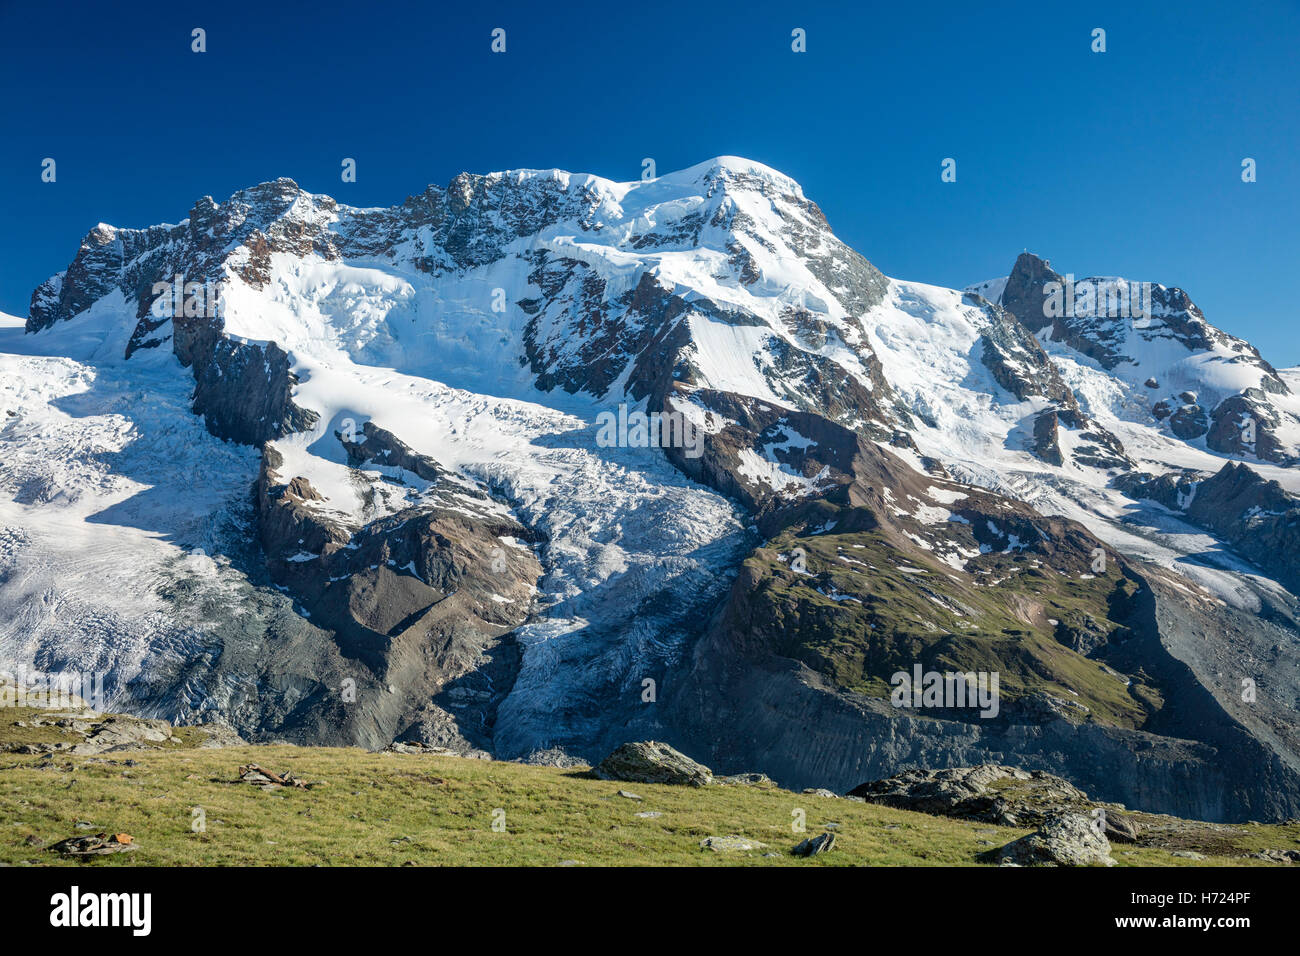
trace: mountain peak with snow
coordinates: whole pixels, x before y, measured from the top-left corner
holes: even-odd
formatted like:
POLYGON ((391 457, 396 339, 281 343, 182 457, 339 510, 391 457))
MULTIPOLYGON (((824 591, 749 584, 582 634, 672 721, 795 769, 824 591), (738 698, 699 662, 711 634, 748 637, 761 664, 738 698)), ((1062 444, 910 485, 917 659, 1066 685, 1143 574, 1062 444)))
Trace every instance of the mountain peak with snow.
MULTIPOLYGON (((67 268, 35 290, 24 336, 0 328, 22 386, 20 421, 8 426, 16 505, 0 515, 0 552, 48 590, 115 562, 140 567, 180 609, 158 612, 155 592, 121 583, 144 609, 30 601, 0 584, 0 604, 28 623, 0 646, 23 659, 88 654, 159 713, 179 716, 199 698, 247 732, 384 745, 398 738, 514 757, 559 750, 584 757, 635 727, 650 735, 673 723, 687 737, 730 720, 708 688, 716 686, 758 727, 775 717, 861 742, 828 758, 834 773, 855 774, 871 739, 930 748, 928 722, 985 754, 959 713, 899 724, 872 700, 894 664, 915 653, 994 662, 1014 675, 1001 732, 1027 758, 1085 777, 1099 764, 1127 769, 1105 785, 1153 792, 1150 746, 1200 779, 1210 773, 1172 737, 1232 741, 1240 760, 1281 768, 1268 754, 1292 746, 1249 724, 1183 636, 1227 628, 1260 654, 1285 643, 1249 608, 1280 600, 1295 542, 1285 505, 1296 492, 1300 412, 1291 385, 1249 345, 1212 327, 1183 291, 1106 276, 1074 281, 1028 253, 1005 276, 960 291, 884 275, 842 240, 794 180, 754 161, 724 155, 650 179, 622 182, 554 169, 459 174, 389 207, 354 208, 283 178, 196 203, 182 222, 135 229, 97 225, 67 268), (1060 721, 1061 744, 1043 756, 1015 726, 1060 721), (647 675, 682 695, 649 712, 638 695, 647 675), (331 687, 356 671, 364 704, 341 712, 331 687), (811 667, 826 687, 779 678, 811 667), (1165 678, 1185 666, 1197 675, 1193 690, 1165 678), (201 299, 179 308, 175 277, 201 299)), ((1300 810, 1272 777, 1238 794, 1273 814, 1300 810)), ((795 779, 811 771, 807 758, 790 752, 779 765, 795 779)), ((741 734, 717 744, 749 757, 741 734)))

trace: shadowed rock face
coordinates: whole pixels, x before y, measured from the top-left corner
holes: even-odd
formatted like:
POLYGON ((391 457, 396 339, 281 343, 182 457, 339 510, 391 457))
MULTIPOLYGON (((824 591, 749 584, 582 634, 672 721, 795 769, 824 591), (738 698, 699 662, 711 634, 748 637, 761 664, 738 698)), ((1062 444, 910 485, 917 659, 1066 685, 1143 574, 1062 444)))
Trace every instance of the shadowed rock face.
MULTIPOLYGON (((509 690, 518 666, 518 652, 508 633, 528 616, 541 565, 527 548, 503 545, 502 536, 525 541, 534 537, 528 529, 493 509, 489 495, 443 480, 441 495, 425 504, 354 528, 319 507, 320 497, 305 478, 282 479, 282 456, 268 444, 257 489, 261 541, 272 579, 293 594, 313 624, 329 633, 342 658, 384 692, 377 703, 373 698, 358 705, 376 725, 376 741, 400 739, 465 751, 490 748, 495 709, 509 690)), ((363 443, 344 443, 358 466, 376 458, 437 484, 443 472, 433 460, 415 454, 385 430, 368 425, 363 443)), ((329 696, 297 716, 304 722, 328 723, 328 713, 338 707, 329 696)))
POLYGON ((1276 481, 1265 479, 1246 465, 1228 462, 1217 474, 1198 485, 1187 512, 1189 518, 1233 543, 1242 554, 1275 576, 1293 592, 1300 592, 1300 500, 1284 491, 1276 481))
POLYGON ((191 326, 177 319, 176 348, 182 363, 191 367, 195 380, 193 411, 203 417, 208 431, 222 439, 255 445, 311 428, 319 418, 315 412, 298 406, 291 397, 297 378, 289 368, 288 355, 273 342, 262 345, 236 342, 206 326, 191 326))
MULTIPOLYGON (((1073 390, 1064 382, 1058 369, 1033 334, 1030 323, 1023 323, 1007 309, 990 303, 978 294, 968 293, 966 298, 986 310, 989 318, 982 331, 981 361, 999 385, 1023 402, 1045 399, 1050 405, 1035 415, 1028 450, 1042 461, 1058 467, 1066 463, 1060 440, 1060 426, 1082 433, 1071 457, 1079 464, 1102 469, 1128 469, 1133 465, 1120 440, 1083 411, 1073 390)), ((1022 275, 1012 290, 1022 298, 1032 294, 1025 291, 1026 280, 1022 275)))
POLYGON ((1045 304, 1047 298, 1046 287, 1049 282, 1064 283, 1064 277, 1052 270, 1048 261, 1028 253, 1022 253, 1017 259, 1001 296, 1000 305, 1013 315, 1033 334, 1053 325, 1053 319, 1048 315, 1045 304))
POLYGON ((993 761, 1057 774, 1102 799, 1149 811, 1214 821, 1285 820, 1297 814, 1296 775, 1243 733, 1235 746, 1214 747, 1171 737, 1061 720, 1040 724, 980 724, 897 715, 887 704, 839 692, 804 665, 774 656, 756 659, 737 648, 705 645, 696 657, 696 670, 687 676, 679 702, 685 722, 675 739, 680 746, 696 746, 722 774, 744 767, 761 768, 785 787, 824 786, 845 791, 863 781, 911 768, 948 768, 993 761))
POLYGON ((1276 710, 1240 708, 1234 687, 1213 677, 1228 661, 1255 654, 1279 638, 1245 615, 1233 619, 1236 648, 1225 647, 1223 660, 1205 658, 1205 611, 1159 574, 1135 568, 1114 555, 1107 574, 1095 573, 1099 542, 1073 522, 1043 518, 1022 505, 967 488, 940 532, 901 513, 896 503, 927 501, 926 480, 865 442, 850 467, 851 478, 823 498, 765 518, 769 546, 749 559, 673 698, 680 744, 695 749, 722 772, 762 771, 787 787, 821 786, 842 789, 910 767, 930 769, 993 762, 1052 772, 1102 798, 1145 810, 1207 820, 1286 819, 1300 809, 1300 743, 1286 733, 1285 687, 1276 710), (935 671, 996 670, 1002 679, 1000 712, 990 718, 968 709, 901 710, 890 701, 888 678, 918 661, 935 671), (933 561, 948 548, 965 557, 961 568, 933 561), (806 569, 792 575, 790 562, 796 548, 806 550, 806 569), (911 606, 900 588, 918 589, 925 599, 911 606))

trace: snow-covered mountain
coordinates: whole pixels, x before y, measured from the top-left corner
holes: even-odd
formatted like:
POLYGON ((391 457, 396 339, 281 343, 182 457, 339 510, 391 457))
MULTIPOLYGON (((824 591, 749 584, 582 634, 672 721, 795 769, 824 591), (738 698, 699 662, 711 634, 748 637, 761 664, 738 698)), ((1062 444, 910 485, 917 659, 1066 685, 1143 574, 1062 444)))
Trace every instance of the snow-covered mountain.
POLYGON ((250 736, 382 745, 398 738, 532 759, 588 758, 632 735, 695 741, 719 760, 811 785, 852 786, 873 769, 1008 754, 1070 775, 1097 791, 1202 816, 1280 815, 1300 808, 1294 565, 1300 412, 1295 371, 1276 372, 1247 344, 1211 327, 1184 292, 1153 286, 1148 314, 1112 316, 1095 297, 1049 317, 1054 274, 1043 260, 1022 255, 1008 277, 959 291, 886 277, 839 239, 796 182, 756 162, 724 156, 657 179, 627 184, 549 169, 460 176, 391 208, 355 209, 281 179, 196 205, 181 223, 140 229, 95 226, 68 267, 34 291, 29 317, 0 326, 4 469, 0 476, 0 661, 41 670, 106 671, 122 706, 173 717, 226 719, 250 736), (975 669, 990 661, 1007 669, 1004 716, 987 730, 952 712, 921 720, 880 709, 882 680, 913 662, 975 669), (1229 661, 1247 661, 1262 700, 1242 707, 1229 661), (1239 510, 1228 518, 1193 506, 1200 487, 1239 510), (1231 494, 1209 480, 1245 461, 1231 494), (1270 549, 1244 547, 1268 521, 1270 549), (1225 630, 1207 649, 1192 638, 1206 628, 1225 630), (1215 797, 1246 764, 1264 766, 1215 797))

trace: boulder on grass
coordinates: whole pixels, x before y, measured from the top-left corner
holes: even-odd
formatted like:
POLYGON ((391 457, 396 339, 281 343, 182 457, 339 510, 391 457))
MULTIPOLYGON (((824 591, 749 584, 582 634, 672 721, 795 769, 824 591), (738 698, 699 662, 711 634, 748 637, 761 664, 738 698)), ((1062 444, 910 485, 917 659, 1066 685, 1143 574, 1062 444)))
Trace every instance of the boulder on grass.
POLYGON ((836 840, 835 833, 827 832, 805 840, 794 847, 791 852, 796 856, 807 857, 830 851, 834 848, 836 840))
POLYGON ((1076 813, 1062 813, 1049 818, 1038 831, 1012 842, 993 853, 1001 865, 1036 866, 1067 866, 1114 865, 1116 861, 1110 857, 1110 844, 1100 827, 1095 827, 1089 817, 1076 813))
POLYGON ((727 836, 712 836, 700 841, 701 850, 710 850, 714 852, 747 852, 766 848, 767 844, 748 838, 735 835, 727 836))
POLYGON ((627 742, 616 749, 595 768, 596 775, 602 779, 644 783, 683 785, 702 787, 713 783, 712 771, 664 743, 654 741, 627 742))

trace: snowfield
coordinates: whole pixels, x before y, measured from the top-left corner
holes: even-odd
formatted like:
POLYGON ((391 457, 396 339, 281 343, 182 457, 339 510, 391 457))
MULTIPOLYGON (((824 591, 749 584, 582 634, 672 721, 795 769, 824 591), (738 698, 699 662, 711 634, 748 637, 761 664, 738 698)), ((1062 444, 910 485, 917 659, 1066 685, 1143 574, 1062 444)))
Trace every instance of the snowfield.
POLYGON ((170 353, 158 352, 131 363, 121 359, 130 328, 107 305, 42 336, 23 335, 22 319, 0 316, 0 609, 0 661, 38 671, 102 672, 109 700, 144 669, 164 658, 197 656, 205 645, 203 621, 187 613, 198 601, 180 605, 163 597, 182 579, 195 590, 237 594, 243 578, 222 555, 232 538, 249 534, 247 497, 261 458, 256 450, 215 440, 188 409, 193 380, 170 353))

